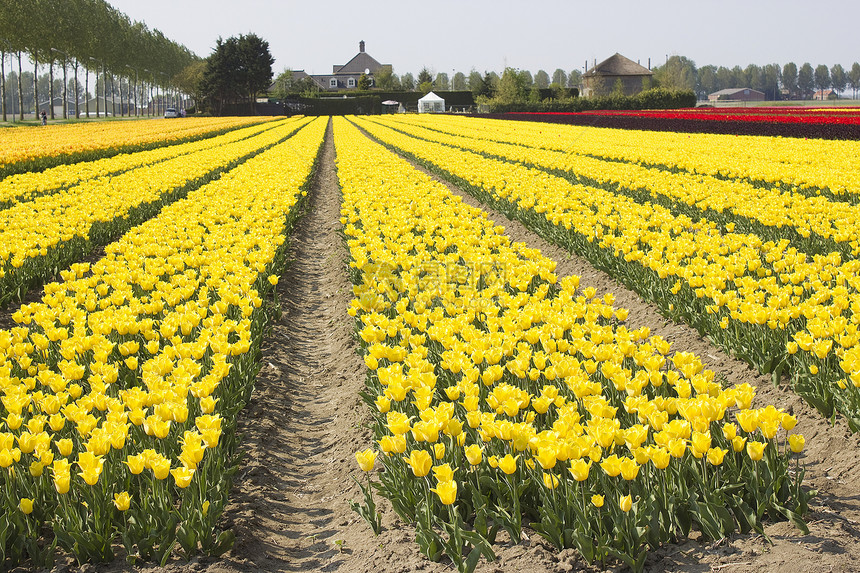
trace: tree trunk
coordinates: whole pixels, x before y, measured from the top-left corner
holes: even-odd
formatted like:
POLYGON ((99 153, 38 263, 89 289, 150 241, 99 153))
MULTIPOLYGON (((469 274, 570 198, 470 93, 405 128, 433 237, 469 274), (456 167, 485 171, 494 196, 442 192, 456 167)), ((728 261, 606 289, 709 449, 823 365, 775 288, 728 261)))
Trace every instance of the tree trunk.
POLYGON ((123 99, 123 91, 122 80, 120 76, 119 84, 120 106, 120 113, 121 117, 125 117, 125 111, 123 99))
POLYGON ((54 79, 53 74, 54 62, 52 58, 49 64, 49 101, 50 119, 54 120, 55 119, 53 102, 55 98, 54 87, 54 79))
POLYGON ((19 50, 18 55, 18 97, 19 103, 18 110, 20 115, 20 119, 22 122, 24 118, 23 105, 22 75, 22 70, 21 53, 19 50))
POLYGON ((34 87, 34 101, 35 119, 39 120, 38 119, 39 113, 38 90, 38 64, 37 53, 35 50, 33 54, 34 66, 34 77, 33 81, 34 87))
POLYGON ((63 97, 63 119, 68 119, 68 87, 67 66, 65 58, 63 60, 63 91, 62 89, 63 97))
POLYGON ((0 51, 0 98, 2 98, 2 114, 3 122, 7 121, 6 87, 5 74, 5 51, 0 51))
POLYGON ((85 65, 85 95, 84 93, 85 101, 85 109, 87 120, 90 116, 89 109, 89 99, 88 95, 89 95, 88 89, 89 79, 89 70, 87 65, 85 65))
POLYGON ((78 73, 79 63, 77 59, 75 59, 74 74, 74 84, 75 106, 75 118, 79 119, 80 115, 79 110, 79 92, 78 73))
MULTIPOLYGON (((114 77, 112 73, 110 76, 110 84, 111 104, 112 116, 115 117, 116 115, 116 104, 114 94, 114 77)), ((105 106, 107 114, 107 103, 105 106)))

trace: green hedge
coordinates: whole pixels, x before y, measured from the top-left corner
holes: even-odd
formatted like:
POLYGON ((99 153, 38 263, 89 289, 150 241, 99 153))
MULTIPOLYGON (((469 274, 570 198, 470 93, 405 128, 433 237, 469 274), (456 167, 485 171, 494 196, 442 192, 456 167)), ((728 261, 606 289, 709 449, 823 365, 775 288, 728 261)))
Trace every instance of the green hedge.
POLYGON ((578 98, 561 101, 547 101, 532 103, 526 102, 505 104, 499 103, 489 103, 489 113, 532 112, 582 112, 594 110, 626 110, 649 109, 673 109, 696 106, 697 97, 692 90, 676 91, 657 88, 645 91, 633 96, 614 95, 588 98, 578 98))

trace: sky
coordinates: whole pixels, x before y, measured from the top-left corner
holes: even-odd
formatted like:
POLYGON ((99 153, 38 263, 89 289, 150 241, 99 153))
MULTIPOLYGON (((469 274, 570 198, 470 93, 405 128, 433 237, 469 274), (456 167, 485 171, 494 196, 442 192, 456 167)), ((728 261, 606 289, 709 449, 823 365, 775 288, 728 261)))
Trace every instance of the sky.
POLYGON ((727 66, 789 62, 833 65, 838 62, 847 68, 860 58, 856 24, 860 19, 860 2, 845 0, 823 3, 792 0, 649 1, 551 0, 454 0, 412 1, 304 0, 107 0, 131 19, 144 22, 204 58, 211 53, 217 39, 253 32, 269 42, 276 74, 284 69, 303 69, 309 73, 330 73, 333 64, 343 65, 359 51, 359 41, 365 40, 367 52, 382 64, 392 64, 395 74, 416 73, 425 67, 434 72, 501 71, 507 67, 552 73, 557 67, 569 72, 603 60, 617 52, 644 65, 659 65, 672 55, 686 56, 700 66, 710 64, 727 66))

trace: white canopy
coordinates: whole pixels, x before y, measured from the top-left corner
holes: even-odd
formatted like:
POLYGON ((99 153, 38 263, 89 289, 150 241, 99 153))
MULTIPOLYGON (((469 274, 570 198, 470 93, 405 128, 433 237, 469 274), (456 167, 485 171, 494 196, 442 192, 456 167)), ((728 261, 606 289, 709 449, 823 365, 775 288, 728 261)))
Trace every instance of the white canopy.
POLYGON ((445 112, 445 100, 433 92, 432 91, 427 94, 418 100, 418 112, 422 113, 445 112))

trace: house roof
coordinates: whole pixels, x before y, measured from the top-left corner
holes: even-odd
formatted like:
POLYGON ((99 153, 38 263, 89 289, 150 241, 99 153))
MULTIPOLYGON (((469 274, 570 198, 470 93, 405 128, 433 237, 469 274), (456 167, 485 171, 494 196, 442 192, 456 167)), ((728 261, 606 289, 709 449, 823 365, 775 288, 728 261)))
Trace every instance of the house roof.
POLYGON ((360 52, 348 62, 342 66, 333 66, 333 74, 359 74, 363 73, 367 70, 372 73, 380 69, 384 66, 365 52, 360 52))
POLYGON ((756 93, 763 94, 763 92, 749 88, 727 88, 709 94, 709 96, 713 96, 730 95, 735 94, 739 92, 749 91, 751 93, 756 93))
POLYGON ((583 76, 594 76, 598 75, 609 76, 648 76, 653 75, 652 71, 629 59, 618 53, 616 53, 587 71, 583 76))

